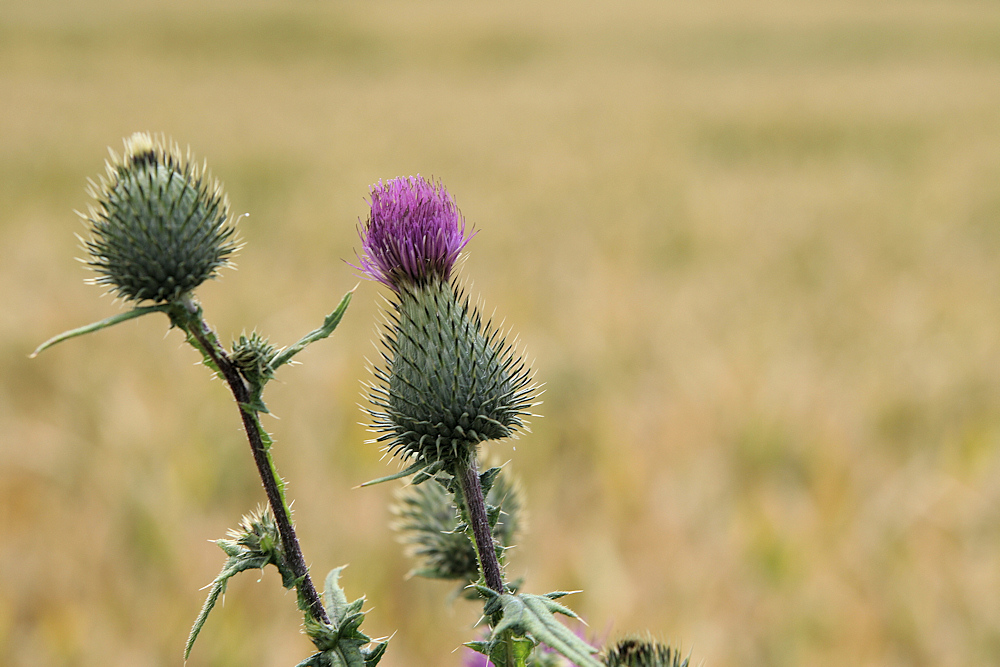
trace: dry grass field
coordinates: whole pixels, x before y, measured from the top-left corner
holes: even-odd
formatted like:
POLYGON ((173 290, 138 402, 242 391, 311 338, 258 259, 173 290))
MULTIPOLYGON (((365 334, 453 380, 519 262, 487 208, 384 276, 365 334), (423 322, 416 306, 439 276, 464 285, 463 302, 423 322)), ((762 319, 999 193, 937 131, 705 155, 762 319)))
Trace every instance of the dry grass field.
MULTIPOLYGON (((0 548, 0 664, 95 667, 180 665, 185 638, 224 555, 211 543, 263 499, 232 400, 158 315, 60 345, 30 361, 29 351, 52 334, 120 312, 75 260, 87 179, 102 174, 105 150, 136 130, 163 132, 204 158, 228 191, 246 243, 233 270, 198 291, 208 317, 225 341, 255 328, 286 345, 314 327, 359 280, 351 267, 369 186, 379 179, 418 173, 442 179, 477 232, 461 271, 473 292, 517 333, 547 390, 531 435, 489 448, 523 482, 531 523, 508 568, 533 592, 582 588, 570 601, 599 638, 647 629, 709 667, 1000 665, 1000 4, 986 0, 616 2, 294 1, 0 2, 0 7, 0 548)), ((277 463, 290 486, 305 553, 317 577, 344 562, 347 595, 368 595, 368 633, 394 636, 382 665, 460 665, 477 611, 444 584, 405 577, 410 567, 387 524, 394 487, 351 488, 396 469, 366 439, 358 404, 378 320, 382 287, 363 282, 341 327, 268 388, 277 463)), ((207 625, 187 665, 289 667, 310 654, 293 601, 274 572, 239 577, 207 625)))

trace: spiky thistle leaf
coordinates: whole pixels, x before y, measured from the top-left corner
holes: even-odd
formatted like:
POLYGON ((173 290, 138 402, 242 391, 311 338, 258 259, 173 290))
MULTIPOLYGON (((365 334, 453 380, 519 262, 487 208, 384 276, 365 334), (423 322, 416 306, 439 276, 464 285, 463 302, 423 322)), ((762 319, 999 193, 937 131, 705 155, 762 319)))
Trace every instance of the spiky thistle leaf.
POLYGON ((225 591, 229 580, 238 573, 253 569, 262 569, 269 564, 276 566, 282 578, 282 584, 287 589, 293 588, 296 582, 295 577, 285 559, 278 530, 270 511, 259 509, 243 517, 238 529, 229 531, 229 539, 216 540, 216 544, 225 552, 228 558, 222 570, 211 585, 209 594, 192 628, 185 646, 184 658, 187 659, 196 640, 210 613, 220 597, 225 591))
POLYGON ((468 646, 490 657, 494 664, 506 664, 504 647, 508 638, 527 638, 536 644, 541 643, 555 650, 579 667, 605 667, 593 656, 597 650, 558 621, 553 614, 559 613, 577 619, 575 612, 554 600, 569 593, 560 591, 540 596, 528 594, 499 594, 484 586, 475 587, 487 599, 483 610, 486 616, 500 617, 488 642, 472 642, 468 646))

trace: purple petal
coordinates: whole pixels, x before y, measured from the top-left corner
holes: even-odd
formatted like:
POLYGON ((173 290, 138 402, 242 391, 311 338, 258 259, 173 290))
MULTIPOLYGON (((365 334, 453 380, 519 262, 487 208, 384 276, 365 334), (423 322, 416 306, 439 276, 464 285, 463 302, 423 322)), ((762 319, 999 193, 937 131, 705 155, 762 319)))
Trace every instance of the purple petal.
POLYGON ((398 291, 404 283, 422 285, 434 280, 447 281, 458 255, 470 238, 465 236, 465 223, 454 201, 443 185, 430 182, 418 175, 414 177, 397 178, 384 183, 380 181, 371 188, 371 213, 361 233, 363 254, 359 257, 360 266, 356 267, 368 277, 383 283, 398 291))

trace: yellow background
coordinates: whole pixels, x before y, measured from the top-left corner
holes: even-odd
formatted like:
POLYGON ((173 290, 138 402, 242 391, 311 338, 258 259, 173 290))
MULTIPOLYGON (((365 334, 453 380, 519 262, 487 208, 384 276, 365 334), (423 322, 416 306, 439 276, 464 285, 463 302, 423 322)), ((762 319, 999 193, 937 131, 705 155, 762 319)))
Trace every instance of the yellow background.
MULTIPOLYGON (((415 172, 442 179, 477 230, 460 273, 486 309, 518 335, 547 390, 530 435, 488 449, 523 481, 531 523, 508 568, 533 592, 583 588, 569 600, 597 638, 647 630, 711 667, 1000 664, 1000 6, 988 1, 552 2, 234 2, 4 2, 0 9, 0 665, 179 666, 185 638, 224 556, 212 543, 263 499, 231 399, 159 315, 60 345, 32 361, 27 354, 49 335, 120 312, 76 262, 86 179, 100 175, 107 148, 137 130, 165 133, 194 151, 226 185, 246 244, 237 265, 198 293, 224 341, 255 327, 285 345, 312 329, 359 280, 351 268, 370 183, 415 172)), ((469 602, 449 602, 450 585, 403 578, 411 566, 386 526, 393 487, 351 488, 397 469, 368 444, 359 407, 384 289, 363 281, 338 332, 311 348, 268 389, 278 468, 288 481, 306 557, 318 578, 344 562, 347 595, 368 595, 368 634, 394 635, 383 665, 459 665, 477 611, 469 602)), ((240 576, 208 623, 188 665, 292 666, 310 654, 291 596, 270 572, 240 576)))

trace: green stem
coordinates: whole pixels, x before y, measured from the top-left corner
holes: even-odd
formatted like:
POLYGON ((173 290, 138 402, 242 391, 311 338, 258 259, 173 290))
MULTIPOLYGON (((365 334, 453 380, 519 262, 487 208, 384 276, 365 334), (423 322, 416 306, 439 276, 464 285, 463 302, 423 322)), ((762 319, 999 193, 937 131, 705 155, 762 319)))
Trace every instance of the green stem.
POLYGON ((228 384, 239 407, 243 424, 262 483, 281 538, 285 555, 297 581, 296 587, 311 616, 318 621, 330 626, 330 620, 309 574, 284 495, 284 485, 277 473, 270 451, 271 440, 260 424, 257 412, 250 407, 251 395, 249 386, 218 342, 214 333, 202 318, 200 307, 189 299, 185 299, 171 313, 172 320, 189 334, 191 343, 202 352, 228 384))

